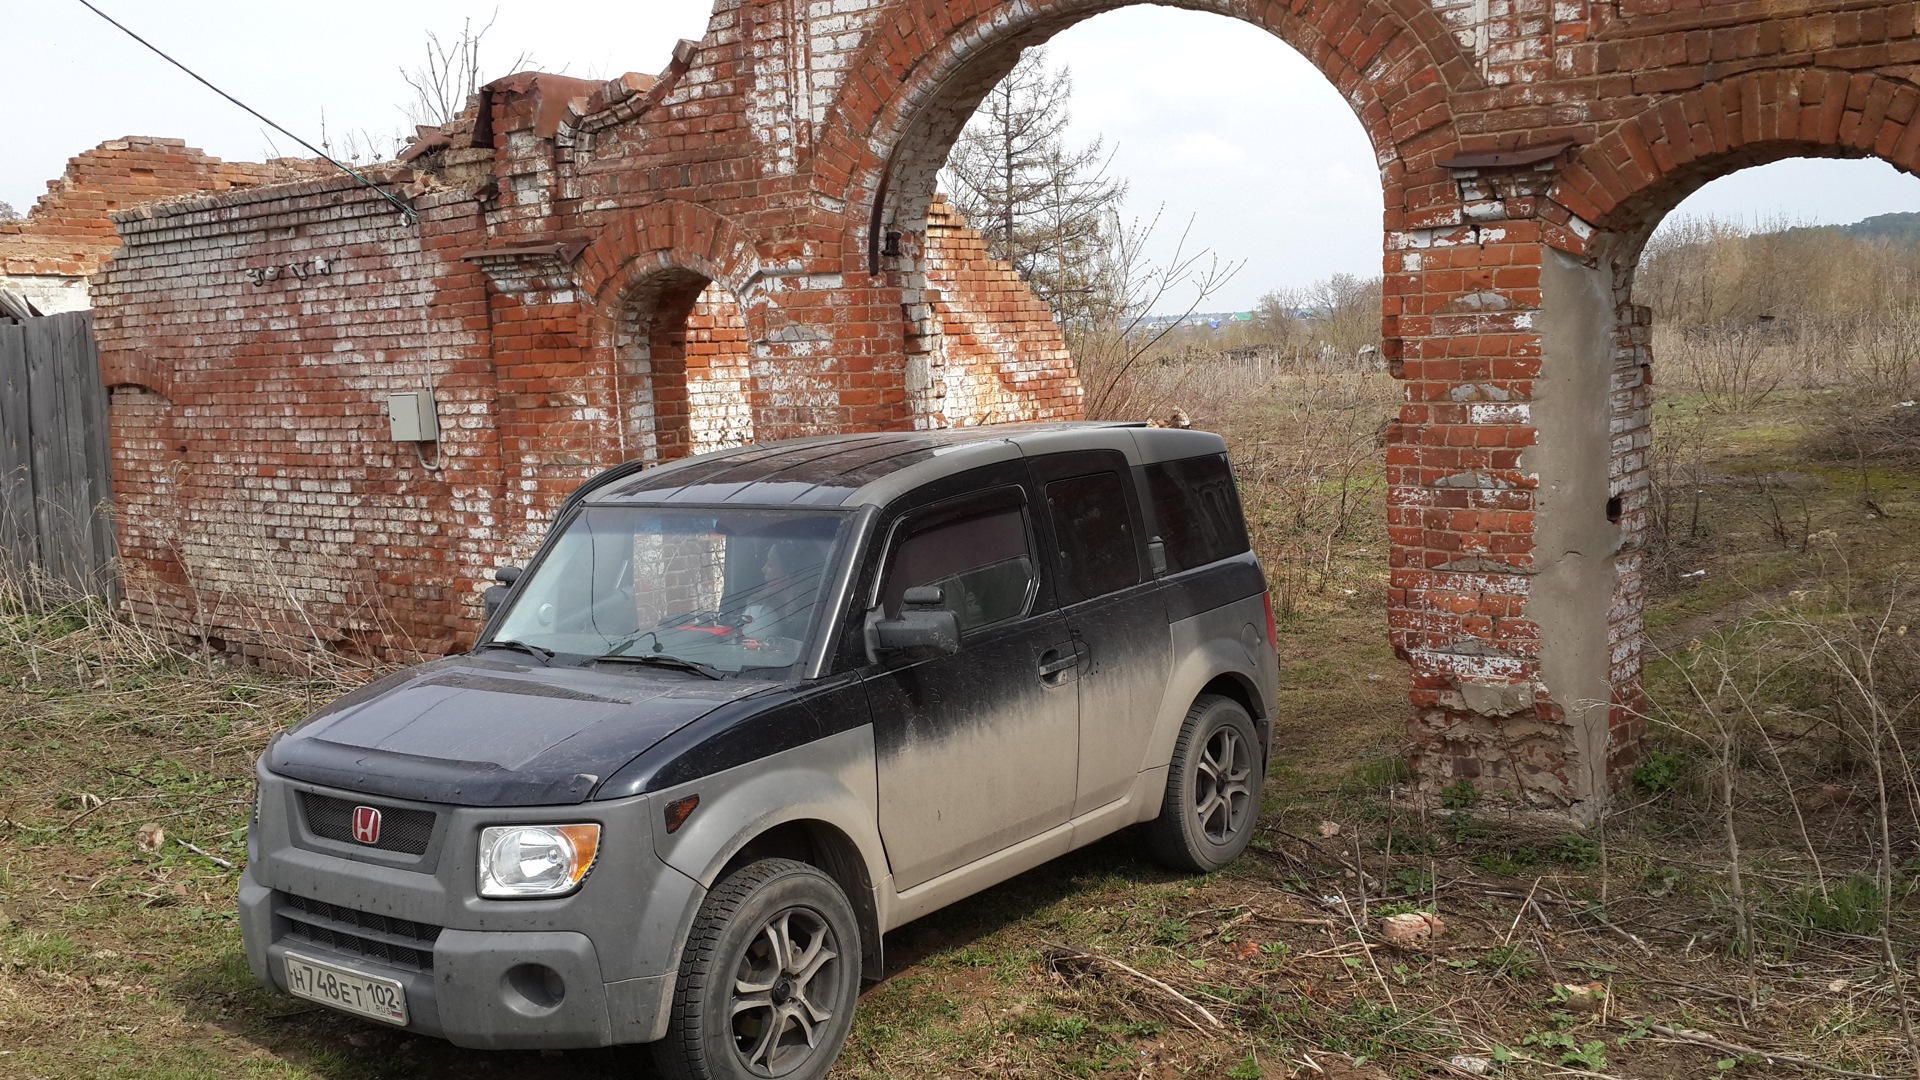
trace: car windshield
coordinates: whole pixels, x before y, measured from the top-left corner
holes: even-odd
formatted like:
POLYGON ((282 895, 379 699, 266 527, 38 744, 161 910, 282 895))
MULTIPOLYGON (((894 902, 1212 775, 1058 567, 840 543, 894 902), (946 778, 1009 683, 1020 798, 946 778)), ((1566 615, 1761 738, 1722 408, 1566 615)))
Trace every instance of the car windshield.
POLYGON ((588 507, 574 519, 535 568, 490 640, 522 643, 569 656, 617 662, 674 664, 686 670, 777 675, 804 656, 814 636, 826 570, 837 561, 846 514, 839 512, 732 509, 588 507))

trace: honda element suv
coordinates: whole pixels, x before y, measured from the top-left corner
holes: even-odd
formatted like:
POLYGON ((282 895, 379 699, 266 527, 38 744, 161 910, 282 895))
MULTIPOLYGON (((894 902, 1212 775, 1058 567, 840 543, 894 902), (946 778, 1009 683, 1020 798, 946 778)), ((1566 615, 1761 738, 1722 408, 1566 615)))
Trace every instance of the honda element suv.
POLYGON ((528 568, 502 568, 488 597, 489 620, 473 651, 402 671, 349 694, 274 741, 263 755, 239 905, 248 961, 263 985, 378 1022, 476 1048, 565 1048, 648 1042, 668 1077, 823 1077, 846 1039, 862 978, 880 978, 885 932, 1130 825, 1169 866, 1210 872, 1247 846, 1262 797, 1277 679, 1273 618, 1220 437, 1139 425, 1074 423, 823 437, 712 453, 657 467, 616 466, 570 496, 528 568))

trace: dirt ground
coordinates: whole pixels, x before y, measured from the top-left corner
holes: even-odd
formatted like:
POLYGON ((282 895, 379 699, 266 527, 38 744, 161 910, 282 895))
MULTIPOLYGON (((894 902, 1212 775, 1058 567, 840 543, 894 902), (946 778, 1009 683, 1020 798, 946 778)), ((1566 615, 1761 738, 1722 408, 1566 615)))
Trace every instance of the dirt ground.
MULTIPOLYGON (((1407 678, 1384 641, 1385 548, 1377 477, 1355 489, 1363 505, 1309 566, 1273 566, 1291 582, 1276 755, 1256 849, 1224 873, 1193 879, 1158 870, 1125 833, 889 934, 887 978, 868 988, 836 1077, 1253 1077, 1915 1075, 1904 1022, 1914 969, 1920 821, 1880 813, 1868 761, 1822 733, 1845 696, 1793 633, 1890 612, 1886 633, 1913 607, 1900 585, 1920 544, 1920 467, 1857 468, 1808 458, 1805 412, 1786 397, 1749 415, 1704 417, 1699 448, 1688 450, 1649 611, 1656 752, 1602 829, 1578 831, 1460 791, 1415 799, 1399 764, 1407 678), (1425 913, 1445 926, 1431 939, 1395 945, 1382 936, 1386 916, 1425 913), (1731 686, 1754 725, 1717 745, 1731 686)), ((252 760, 268 737, 341 689, 339 680, 297 680, 205 665, 80 608, 39 617, 0 610, 0 1077, 646 1077, 643 1053, 480 1053, 405 1035, 258 990, 247 973, 232 908, 242 859, 252 760), (160 847, 146 851, 138 830, 151 823, 165 831, 160 847)))

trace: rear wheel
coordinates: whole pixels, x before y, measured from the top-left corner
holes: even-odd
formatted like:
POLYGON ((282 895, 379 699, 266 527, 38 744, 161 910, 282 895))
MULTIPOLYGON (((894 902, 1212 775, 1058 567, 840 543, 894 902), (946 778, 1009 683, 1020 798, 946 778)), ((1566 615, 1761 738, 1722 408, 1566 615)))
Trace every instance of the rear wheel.
POLYGON ((1229 698, 1205 694, 1190 709, 1174 748, 1161 814, 1149 827, 1150 846, 1156 858, 1173 869, 1209 873, 1228 864, 1244 851, 1255 829, 1264 781, 1263 755, 1253 723, 1244 706, 1229 698))
POLYGON ((816 1080, 827 1073, 847 1037, 857 996, 861 964, 858 928, 851 905, 833 879, 811 866, 783 858, 751 863, 729 876, 708 895, 693 925, 678 974, 667 1037, 652 1048, 661 1073, 678 1080, 816 1080))

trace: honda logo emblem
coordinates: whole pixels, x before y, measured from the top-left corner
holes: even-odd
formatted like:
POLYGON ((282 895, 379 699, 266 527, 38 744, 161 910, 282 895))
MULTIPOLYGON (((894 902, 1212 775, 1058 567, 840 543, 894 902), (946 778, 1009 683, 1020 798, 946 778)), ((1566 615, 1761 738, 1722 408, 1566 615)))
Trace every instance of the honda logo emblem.
POLYGON ((368 806, 355 806, 353 813, 353 836, 357 842, 370 845, 377 844, 380 838, 382 818, 380 809, 368 806))

